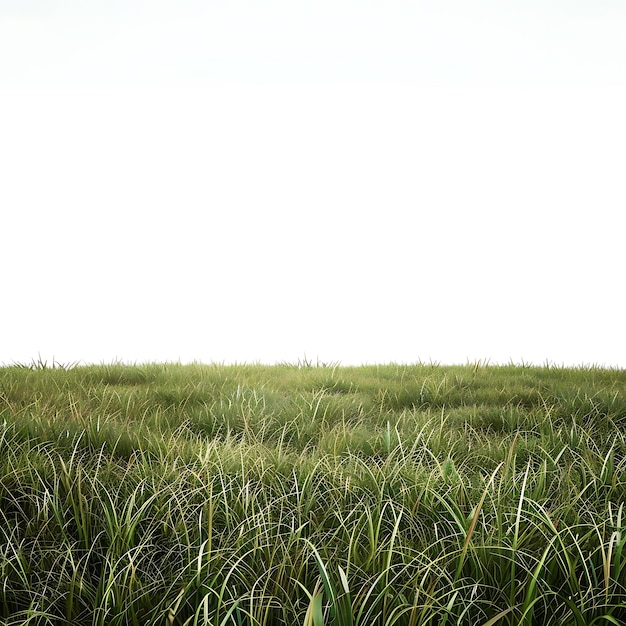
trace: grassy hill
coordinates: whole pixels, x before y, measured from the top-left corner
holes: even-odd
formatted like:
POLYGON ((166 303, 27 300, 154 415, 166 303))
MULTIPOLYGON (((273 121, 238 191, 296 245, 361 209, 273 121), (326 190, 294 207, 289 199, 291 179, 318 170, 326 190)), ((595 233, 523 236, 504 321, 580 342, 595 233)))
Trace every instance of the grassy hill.
POLYGON ((296 365, 110 365, 71 367, 0 367, 0 624, 245 625, 371 626, 560 624, 576 626, 626 623, 626 568, 624 504, 626 500, 626 371, 590 368, 467 365, 312 366, 307 362, 296 365))

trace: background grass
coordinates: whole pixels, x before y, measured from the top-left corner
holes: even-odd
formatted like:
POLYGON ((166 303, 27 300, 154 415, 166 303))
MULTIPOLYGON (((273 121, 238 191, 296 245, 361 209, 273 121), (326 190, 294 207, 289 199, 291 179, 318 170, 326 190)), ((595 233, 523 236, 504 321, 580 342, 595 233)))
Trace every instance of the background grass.
POLYGON ((624 550, 626 371, 595 368, 404 365, 343 367, 305 362, 296 364, 220 366, 158 364, 49 367, 44 363, 0 368, 0 624, 280 624, 389 625, 500 624, 620 624, 626 622, 626 554, 624 550))

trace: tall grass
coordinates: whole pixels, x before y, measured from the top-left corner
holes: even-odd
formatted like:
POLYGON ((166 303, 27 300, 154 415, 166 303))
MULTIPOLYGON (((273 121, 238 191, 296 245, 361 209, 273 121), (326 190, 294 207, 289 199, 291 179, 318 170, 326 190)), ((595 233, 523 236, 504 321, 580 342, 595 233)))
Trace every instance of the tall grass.
POLYGON ((112 365, 73 367, 14 366, 0 369, 0 620, 1 624, 264 625, 405 626, 458 624, 507 625, 555 624, 576 626, 626 623, 625 476, 626 371, 593 368, 400 365, 349 367, 303 362, 276 366, 112 365))

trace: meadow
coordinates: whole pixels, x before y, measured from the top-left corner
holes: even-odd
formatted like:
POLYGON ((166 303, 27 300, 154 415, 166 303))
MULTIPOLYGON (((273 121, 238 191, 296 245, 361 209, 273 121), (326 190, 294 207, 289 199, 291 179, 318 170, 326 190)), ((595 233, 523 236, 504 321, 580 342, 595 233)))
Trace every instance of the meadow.
POLYGON ((469 364, 461 367, 430 364, 350 367, 304 362, 272 366, 175 364, 73 366, 19 365, 0 367, 0 621, 1 625, 270 626, 620 625, 626 623, 626 370, 579 367, 469 364))

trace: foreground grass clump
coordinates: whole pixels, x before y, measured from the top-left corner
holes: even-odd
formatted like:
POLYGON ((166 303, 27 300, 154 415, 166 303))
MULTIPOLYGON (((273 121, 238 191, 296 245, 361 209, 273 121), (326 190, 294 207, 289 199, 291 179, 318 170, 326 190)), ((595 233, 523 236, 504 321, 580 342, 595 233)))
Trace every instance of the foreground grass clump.
POLYGON ((439 625, 626 624, 626 370, 514 366, 295 366, 110 365, 58 368, 13 366, 0 369, 0 624, 142 625, 439 625))

